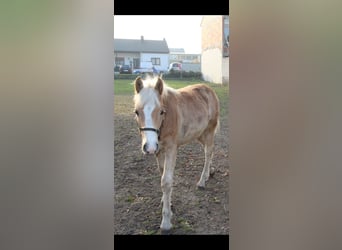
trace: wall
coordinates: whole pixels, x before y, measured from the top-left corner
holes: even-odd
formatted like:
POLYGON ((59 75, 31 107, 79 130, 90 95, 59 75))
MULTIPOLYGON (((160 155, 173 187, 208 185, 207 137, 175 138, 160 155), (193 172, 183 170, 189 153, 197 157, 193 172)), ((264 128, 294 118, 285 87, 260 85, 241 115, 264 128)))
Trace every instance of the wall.
POLYGON ((182 66, 182 70, 185 71, 201 72, 201 64, 199 63, 184 63, 183 61, 182 66))
POLYGON ((140 58, 140 54, 138 53, 121 52, 114 52, 114 61, 115 63, 115 58, 118 57, 123 57, 124 59, 124 64, 131 65, 131 61, 133 64, 133 58, 140 58))
POLYGON ((201 65, 201 69, 204 80, 211 82, 218 83, 223 83, 223 74, 227 74, 225 69, 223 73, 223 68, 226 63, 227 62, 223 63, 222 51, 223 47, 223 20, 222 16, 204 16, 201 23, 202 35, 202 48, 201 65))
POLYGON ((223 20, 222 21, 222 16, 204 16, 202 20, 201 26, 202 30, 202 51, 205 51, 209 49, 218 48, 222 50, 222 42, 223 28, 222 24, 223 20))
POLYGON ((160 65, 154 67, 158 70, 166 71, 168 69, 169 61, 169 54, 165 54, 151 53, 141 53, 141 57, 140 61, 143 62, 151 61, 151 58, 160 58, 160 65))
POLYGON ((202 58, 201 69, 204 80, 207 81, 215 83, 222 83, 222 51, 217 48, 208 50, 202 52, 202 58))
POLYGON ((201 55, 199 54, 170 54, 170 63, 174 62, 189 63, 197 63, 199 64, 201 60, 201 55))
POLYGON ((229 83, 229 57, 225 57, 223 58, 222 69, 222 83, 227 84, 229 83))

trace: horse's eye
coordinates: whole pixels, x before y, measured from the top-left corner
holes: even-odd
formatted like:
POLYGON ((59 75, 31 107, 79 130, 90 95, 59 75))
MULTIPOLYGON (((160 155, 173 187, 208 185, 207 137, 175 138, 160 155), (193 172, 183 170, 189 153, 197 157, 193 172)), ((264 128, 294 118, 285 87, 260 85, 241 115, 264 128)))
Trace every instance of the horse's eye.
POLYGON ((165 110, 161 110, 160 112, 160 116, 161 115, 165 114, 165 110))
POLYGON ((138 117, 139 116, 139 112, 136 110, 135 109, 135 113, 138 117))

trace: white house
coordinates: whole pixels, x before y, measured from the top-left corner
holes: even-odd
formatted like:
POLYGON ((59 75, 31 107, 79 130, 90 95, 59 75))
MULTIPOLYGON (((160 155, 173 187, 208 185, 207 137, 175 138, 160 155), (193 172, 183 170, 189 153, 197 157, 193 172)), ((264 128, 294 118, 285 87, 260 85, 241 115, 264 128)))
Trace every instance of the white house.
POLYGON ((122 65, 126 64, 131 65, 132 69, 140 68, 144 68, 148 65, 153 65, 157 70, 162 71, 167 71, 169 62, 169 49, 167 43, 165 39, 161 40, 145 40, 143 36, 141 36, 141 39, 114 39, 114 59, 115 65, 122 65))

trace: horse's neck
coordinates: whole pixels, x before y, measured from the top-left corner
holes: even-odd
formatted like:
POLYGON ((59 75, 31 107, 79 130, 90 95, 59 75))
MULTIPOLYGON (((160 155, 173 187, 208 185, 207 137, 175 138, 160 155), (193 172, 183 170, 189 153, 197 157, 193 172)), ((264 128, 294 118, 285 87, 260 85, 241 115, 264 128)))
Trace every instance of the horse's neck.
POLYGON ((166 111, 165 120, 163 121, 162 134, 168 137, 170 136, 175 138, 178 132, 178 108, 179 108, 177 104, 177 92, 173 91, 169 91, 166 97, 165 95, 162 101, 166 111))
POLYGON ((176 111, 177 107, 176 102, 177 104, 177 91, 169 88, 167 91, 167 93, 162 99, 163 104, 167 110, 170 110, 170 112, 176 111))

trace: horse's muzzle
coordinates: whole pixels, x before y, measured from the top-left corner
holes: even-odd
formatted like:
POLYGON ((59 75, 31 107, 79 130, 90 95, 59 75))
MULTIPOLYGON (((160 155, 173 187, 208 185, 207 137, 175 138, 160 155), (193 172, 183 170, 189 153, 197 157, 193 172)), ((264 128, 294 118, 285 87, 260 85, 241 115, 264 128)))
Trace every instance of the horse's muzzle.
POLYGON ((154 147, 147 143, 146 142, 143 146, 143 152, 146 154, 155 154, 158 152, 159 146, 157 142, 155 145, 155 147, 154 147))

